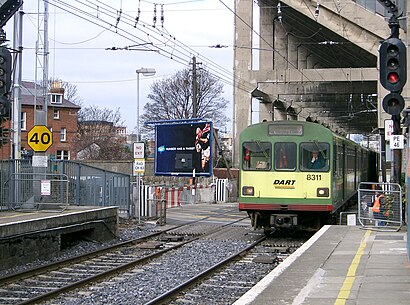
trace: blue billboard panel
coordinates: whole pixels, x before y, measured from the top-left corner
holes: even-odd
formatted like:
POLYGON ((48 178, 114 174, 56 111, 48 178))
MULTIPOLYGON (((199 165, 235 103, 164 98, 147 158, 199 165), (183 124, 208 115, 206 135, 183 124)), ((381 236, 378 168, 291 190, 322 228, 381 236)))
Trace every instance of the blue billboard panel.
POLYGON ((212 176, 212 122, 191 122, 193 123, 173 124, 163 124, 155 126, 155 175, 169 175, 192 176, 194 168, 196 176, 212 176))

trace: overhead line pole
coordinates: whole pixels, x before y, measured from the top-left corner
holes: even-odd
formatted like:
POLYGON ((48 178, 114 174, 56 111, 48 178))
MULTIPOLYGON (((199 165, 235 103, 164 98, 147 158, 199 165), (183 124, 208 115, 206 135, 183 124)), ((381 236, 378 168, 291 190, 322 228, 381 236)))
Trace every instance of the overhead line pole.
MULTIPOLYGON (((196 58, 197 57, 193 56, 192 61, 192 109, 192 118, 196 118, 197 116, 197 83, 196 64, 196 58)), ((192 177, 192 182, 193 186, 192 195, 195 196, 196 186, 196 177, 195 168, 193 168, 192 177)))
POLYGON ((20 150, 21 144, 21 119, 20 115, 21 111, 21 92, 22 70, 22 54, 23 48, 22 44, 23 26, 23 17, 24 13, 21 5, 18 12, 14 16, 14 31, 13 48, 18 51, 14 54, 15 62, 16 63, 15 68, 14 74, 13 95, 12 128, 13 132, 12 151, 12 158, 17 159, 21 158, 20 150))
POLYGON ((197 83, 196 64, 196 59, 195 55, 192 59, 193 70, 192 89, 192 108, 193 106, 192 118, 196 118, 197 116, 197 83))

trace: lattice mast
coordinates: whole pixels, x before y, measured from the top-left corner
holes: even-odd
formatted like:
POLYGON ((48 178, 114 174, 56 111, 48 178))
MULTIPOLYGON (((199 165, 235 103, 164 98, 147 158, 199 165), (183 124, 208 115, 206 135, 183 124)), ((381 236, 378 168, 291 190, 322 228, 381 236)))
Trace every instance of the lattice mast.
POLYGON ((48 16, 49 18, 48 1, 38 0, 38 22, 37 26, 38 30, 37 34, 36 51, 35 83, 35 99, 34 103, 35 111, 35 125, 47 125, 47 108, 49 95, 48 94, 48 68, 49 64, 48 59, 49 52, 48 33, 48 16))

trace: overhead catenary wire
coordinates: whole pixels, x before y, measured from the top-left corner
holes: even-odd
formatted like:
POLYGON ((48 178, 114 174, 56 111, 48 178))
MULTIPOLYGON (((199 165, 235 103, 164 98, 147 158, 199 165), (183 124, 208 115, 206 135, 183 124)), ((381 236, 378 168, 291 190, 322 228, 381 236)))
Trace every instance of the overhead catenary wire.
MULTIPOLYGON (((198 56, 207 66, 211 74, 229 84, 232 85, 233 74, 197 52, 180 42, 174 37, 166 33, 158 28, 154 28, 140 19, 136 28, 134 27, 136 18, 122 11, 121 19, 115 31, 111 28, 117 17, 117 10, 99 1, 76 1, 89 10, 98 8, 98 16, 80 8, 81 7, 71 5, 61 0, 46 0, 52 5, 56 6, 63 11, 70 13, 76 16, 108 30, 134 42, 142 43, 149 41, 139 37, 122 27, 124 25, 130 26, 140 31, 154 44, 150 50, 156 49, 161 55, 169 58, 177 62, 186 66, 193 55, 198 56), (110 20, 103 19, 102 16, 104 16, 110 20)), ((254 89, 252 85, 247 86, 241 85, 240 89, 248 92, 254 89)))
MULTIPOLYGON (((190 59, 195 55, 203 61, 212 74, 226 83, 233 85, 231 81, 236 79, 236 76, 226 69, 215 66, 213 62, 208 60, 200 54, 189 47, 181 43, 174 37, 167 32, 165 28, 160 32, 157 27, 152 33, 153 27, 145 23, 140 30, 149 38, 159 41, 155 46, 162 56, 166 56, 177 62, 187 66, 190 59), (171 41, 174 45, 171 51, 165 49, 171 41), (167 41, 162 40, 167 36, 167 41), (155 37, 155 35, 159 35, 159 37, 155 37)), ((99 17, 104 14, 113 19, 118 18, 118 10, 98 0, 96 1, 76 1, 91 8, 98 8, 99 12, 98 18, 99 17)), ((122 20, 125 24, 132 25, 135 29, 135 17, 123 12, 122 16, 122 20)), ((244 90, 248 92, 254 89, 253 84, 246 84, 245 87, 241 78, 241 82, 237 82, 240 90, 244 90)), ((192 2, 202 2, 203 0, 198 1, 187 1, 168 3, 165 5, 173 5, 192 2)), ((155 2, 139 0, 138 7, 139 8, 141 2, 153 4, 155 2)), ((221 0, 219 1, 230 10, 234 15, 235 13, 221 0)), ((88 18, 95 18, 93 14, 88 14, 88 18)), ((124 30, 123 36, 126 37, 129 33, 124 30)), ((279 55, 292 65, 285 57, 280 54, 279 55)), ((66 4, 66 1, 54 1, 66 4)), ((136 35, 131 35, 132 39, 136 39, 136 35)), ((52 0, 46 0, 53 5, 52 0)), ((307 81, 312 81, 310 80, 304 75, 307 81)), ((278 52, 272 47, 273 52, 278 52)), ((256 34, 260 37, 259 33, 256 34)), ((82 13, 86 13, 84 10, 82 13)), ((138 37, 138 39, 144 40, 138 37)), ((83 17, 83 19, 88 19, 83 17)))
MULTIPOLYGON (((118 9, 112 7, 98 0, 92 1, 85 1, 77 0, 76 2, 80 4, 85 8, 90 10, 98 8, 98 15, 90 13, 85 10, 67 3, 67 1, 57 0, 45 0, 52 5, 56 6, 62 10, 75 15, 94 24, 123 37, 135 43, 151 43, 151 45, 145 47, 146 50, 159 52, 157 53, 185 66, 188 66, 193 55, 197 56, 198 60, 202 61, 211 74, 224 83, 233 86, 235 85, 234 81, 239 79, 236 75, 203 56, 189 46, 182 43, 175 37, 169 34, 165 26, 164 29, 158 27, 154 28, 150 25, 140 20, 136 26, 134 17, 123 11, 117 25, 115 23, 118 19, 118 9), (128 26, 141 32, 148 38, 142 38, 131 31, 124 28, 124 26, 128 26), (114 24, 117 27, 113 28, 114 24)), ((240 82, 236 81, 236 86, 249 93, 256 86, 241 79, 240 82)), ((280 54, 271 46, 273 52, 277 53, 292 66, 297 69, 289 60, 280 54)), ((306 81, 312 81, 301 71, 304 76, 306 81)), ((221 0, 220 2, 227 6, 221 0)))
MULTIPOLYGON (((207 66, 211 73, 219 79, 231 85, 235 75, 204 57, 199 54, 173 37, 167 38, 174 43, 173 46, 172 51, 165 49, 167 46, 167 41, 163 42, 164 33, 158 33, 158 29, 153 30, 153 28, 139 19, 139 23, 143 26, 139 28, 147 37, 152 39, 157 43, 152 47, 157 50, 161 55, 166 56, 179 63, 186 65, 194 54, 203 61, 207 66), (159 37, 155 37, 155 35, 160 35, 159 37)), ((97 16, 79 8, 68 4, 64 1, 53 0, 47 0, 51 5, 56 5, 61 9, 72 13, 77 16, 95 24, 102 26, 106 29, 114 32, 111 28, 114 21, 116 22, 115 33, 132 40, 147 41, 136 36, 120 27, 118 19, 118 10, 105 4, 100 1, 89 1, 85 2, 79 0, 75 1, 90 9, 97 9, 98 13, 97 16), (113 20, 113 22, 110 22, 101 18, 102 14, 113 20), (95 20, 90 20, 90 18, 95 20)), ((134 17, 124 13, 122 13, 122 18, 121 22, 135 27, 134 21, 134 17)), ((245 86, 242 79, 242 82, 238 83, 239 89, 249 92, 255 87, 251 84, 245 86)))

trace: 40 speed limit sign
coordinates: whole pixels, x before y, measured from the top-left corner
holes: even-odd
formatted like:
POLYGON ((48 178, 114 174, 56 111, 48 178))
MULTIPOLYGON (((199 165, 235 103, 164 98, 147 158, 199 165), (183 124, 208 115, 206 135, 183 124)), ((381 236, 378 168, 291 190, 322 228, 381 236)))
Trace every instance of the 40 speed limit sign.
POLYGON ((28 133, 28 145, 36 152, 44 152, 53 144, 52 133, 46 126, 42 125, 37 125, 32 128, 28 133))

